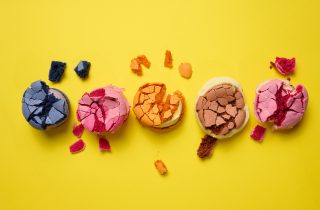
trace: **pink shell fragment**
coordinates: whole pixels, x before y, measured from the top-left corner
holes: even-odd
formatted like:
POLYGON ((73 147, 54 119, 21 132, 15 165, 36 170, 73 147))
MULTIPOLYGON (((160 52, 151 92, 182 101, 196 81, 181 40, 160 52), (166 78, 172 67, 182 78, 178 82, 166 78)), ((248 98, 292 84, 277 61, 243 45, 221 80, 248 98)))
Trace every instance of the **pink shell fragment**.
POLYGON ((122 93, 123 89, 110 85, 103 88, 99 88, 89 93, 85 93, 79 101, 78 105, 77 114, 78 119, 81 123, 88 131, 99 134, 106 132, 110 132, 112 133, 122 126, 122 125, 127 119, 129 115, 130 105, 122 93))
POLYGON ((292 58, 292 59, 276 57, 276 58, 275 62, 271 62, 272 67, 274 67, 277 71, 283 75, 287 75, 293 73, 295 70, 295 65, 296 63, 295 58, 292 58))
POLYGON ((81 139, 71 145, 69 148, 69 149, 72 154, 80 152, 84 150, 85 148, 85 144, 83 140, 81 139))
POLYGON ((110 143, 109 142, 106 138, 100 137, 99 140, 99 149, 102 151, 110 151, 111 149, 110 143))
POLYGON ((306 89, 301 85, 299 85, 295 88, 286 81, 276 79, 270 80, 263 83, 257 88, 256 92, 256 96, 254 104, 254 112, 257 119, 261 122, 273 122, 273 129, 288 129, 292 128, 302 119, 307 107, 308 101, 308 94, 306 89))
POLYGON ((73 128, 73 133, 76 137, 80 138, 82 136, 84 129, 84 128, 82 124, 77 125, 75 124, 73 128))
POLYGON ((262 142, 263 139, 266 131, 266 128, 263 127, 259 125, 256 125, 256 126, 252 132, 250 136, 251 136, 251 138, 260 142, 262 142))

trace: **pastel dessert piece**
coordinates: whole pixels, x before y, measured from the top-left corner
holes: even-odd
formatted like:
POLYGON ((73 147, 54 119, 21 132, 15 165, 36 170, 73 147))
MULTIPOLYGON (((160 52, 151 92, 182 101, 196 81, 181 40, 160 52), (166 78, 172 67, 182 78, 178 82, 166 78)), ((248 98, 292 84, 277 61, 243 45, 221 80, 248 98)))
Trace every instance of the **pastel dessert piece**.
POLYGON ((49 80, 53 82, 59 82, 61 79, 63 74, 66 67, 66 63, 58 61, 53 61, 52 60, 51 65, 49 72, 49 80))
POLYGON ((196 116, 200 126, 206 134, 218 139, 231 137, 232 136, 244 128, 248 121, 249 116, 248 107, 245 103, 244 97, 241 86, 238 82, 230 78, 226 77, 218 77, 210 80, 202 87, 197 97, 196 102, 195 108, 196 116))
POLYGON ((214 147, 216 144, 217 138, 213 137, 209 135, 205 135, 202 139, 202 142, 201 142, 197 151, 197 153, 198 157, 203 159, 204 158, 209 157, 212 153, 212 151, 214 147))
POLYGON ((184 108, 184 97, 180 91, 176 91, 172 94, 166 95, 166 88, 165 84, 161 83, 147 83, 140 87, 135 96, 133 102, 133 110, 136 116, 140 123, 148 127, 159 129, 165 129, 170 128, 177 124, 181 119, 183 114, 184 108))
POLYGON ((295 70, 296 62, 295 58, 290 59, 281 57, 276 57, 275 62, 270 62, 271 64, 271 68, 275 68, 280 74, 284 75, 288 75, 294 72, 295 70))
POLYGON ((88 76, 91 64, 90 62, 86 61, 80 61, 77 66, 76 66, 74 70, 79 77, 82 78, 86 78, 88 76))
POLYGON ((172 51, 166 50, 165 54, 164 67, 171 68, 173 67, 173 60, 171 52, 172 51))
POLYGON ((250 137, 255 140, 261 142, 262 142, 263 139, 266 131, 266 128, 262 126, 258 125, 257 124, 252 132, 251 131, 250 137))
POLYGON ((89 93, 85 93, 81 98, 78 103, 77 114, 77 118, 86 129, 91 132, 99 134, 103 133, 108 132, 114 133, 117 129, 121 127, 127 119, 129 115, 130 105, 129 103, 123 94, 123 89, 110 85, 105 87, 96 89, 89 93))
POLYGON ((27 88, 23 95, 22 102, 22 111, 25 118, 29 123, 33 127, 40 130, 44 130, 58 126, 65 122, 68 116, 70 108, 68 99, 64 93, 59 90, 51 88, 43 81, 39 80, 34 82, 33 82, 29 88, 27 88))
POLYGON ((285 80, 274 79, 272 80, 268 80, 262 83, 257 87, 256 92, 256 97, 254 103, 254 112, 257 119, 261 122, 273 122, 273 128, 277 130, 286 129, 290 129, 300 122, 303 117, 307 107, 308 101, 308 93, 305 87, 301 85, 297 85, 297 87, 290 85, 289 81, 285 80))
POLYGON ((192 75, 192 67, 190 63, 181 63, 179 67, 179 72, 182 77, 188 79, 190 79, 192 75))

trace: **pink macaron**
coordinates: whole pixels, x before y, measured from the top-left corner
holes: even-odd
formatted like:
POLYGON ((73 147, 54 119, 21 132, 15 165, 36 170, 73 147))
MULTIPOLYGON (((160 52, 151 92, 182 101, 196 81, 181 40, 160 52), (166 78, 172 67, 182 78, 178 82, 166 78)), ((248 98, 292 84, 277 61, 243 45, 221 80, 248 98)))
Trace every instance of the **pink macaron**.
POLYGON ((107 132, 113 133, 122 126, 127 119, 129 115, 130 105, 129 103, 123 94, 123 89, 114 86, 110 85, 105 87, 96 89, 89 93, 85 93, 78 102, 77 117, 81 123, 88 131, 99 134, 107 132))
POLYGON ((294 128, 293 127, 300 122, 304 115, 308 102, 308 95, 307 91, 305 87, 301 85, 294 86, 290 85, 289 81, 285 80, 274 79, 272 80, 268 80, 260 84, 256 90, 256 96, 254 104, 254 112, 257 119, 261 122, 273 122, 273 128, 277 130, 294 128))

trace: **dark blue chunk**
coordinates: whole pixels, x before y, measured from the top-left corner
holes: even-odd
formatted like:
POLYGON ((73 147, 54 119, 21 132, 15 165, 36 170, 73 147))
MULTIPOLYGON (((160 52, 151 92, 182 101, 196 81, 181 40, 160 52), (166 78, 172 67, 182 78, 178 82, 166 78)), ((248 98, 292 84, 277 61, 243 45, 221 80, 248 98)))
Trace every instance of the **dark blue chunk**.
POLYGON ((89 72, 90 66, 91 65, 90 62, 86 61, 80 61, 78 65, 76 66, 74 70, 77 74, 78 76, 82 78, 86 78, 87 77, 89 72))
POLYGON ((53 82, 58 82, 60 81, 65 69, 66 65, 66 63, 57 61, 52 61, 51 66, 49 73, 49 80, 53 82))

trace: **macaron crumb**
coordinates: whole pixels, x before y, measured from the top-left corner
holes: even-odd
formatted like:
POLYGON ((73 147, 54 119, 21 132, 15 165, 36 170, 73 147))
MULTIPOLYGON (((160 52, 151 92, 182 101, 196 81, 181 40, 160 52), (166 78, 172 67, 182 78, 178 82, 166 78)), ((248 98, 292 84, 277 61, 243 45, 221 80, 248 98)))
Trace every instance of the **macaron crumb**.
POLYGON ((79 140, 72 144, 69 148, 70 152, 73 154, 78 153, 84 150, 85 148, 85 144, 83 140, 81 139, 79 139, 79 140))
POLYGON ((84 130, 84 126, 82 124, 78 124, 77 126, 76 122, 73 127, 73 131, 72 131, 75 136, 79 138, 82 136, 84 130))
POLYGON ((164 67, 171 68, 173 67, 173 60, 171 52, 172 51, 166 50, 165 54, 164 67))
POLYGON ((257 142, 262 142, 263 139, 265 135, 266 129, 265 127, 258 125, 256 125, 254 129, 251 133, 250 137, 254 140, 259 141, 257 142))
POLYGON ((159 172, 162 176, 163 175, 167 174, 168 171, 167 168, 162 160, 156 160, 154 163, 154 164, 156 168, 159 172))
POLYGON ((140 55, 135 58, 131 60, 130 68, 132 71, 134 73, 140 76, 143 74, 142 67, 142 65, 149 69, 151 65, 151 63, 147 58, 145 55, 140 55))
POLYGON ((294 73, 296 65, 296 61, 294 57, 290 59, 288 58, 280 57, 276 57, 275 62, 270 62, 270 69, 274 68, 275 69, 281 74, 284 75, 286 75, 294 73))
POLYGON ((206 135, 202 138, 202 142, 201 142, 199 147, 197 151, 197 155, 202 159, 211 156, 214 145, 215 146, 217 139, 209 135, 206 135))
POLYGON ((181 76, 182 77, 188 79, 190 79, 192 75, 192 67, 190 63, 181 63, 179 67, 179 72, 181 76))
POLYGON ((99 137, 99 147, 100 151, 111 151, 111 147, 109 142, 106 138, 102 137, 99 137))

